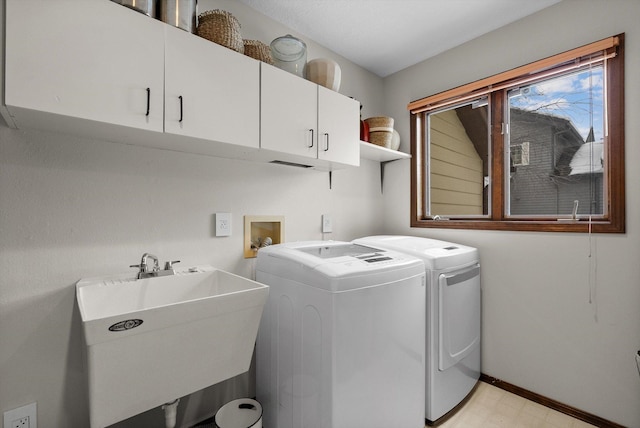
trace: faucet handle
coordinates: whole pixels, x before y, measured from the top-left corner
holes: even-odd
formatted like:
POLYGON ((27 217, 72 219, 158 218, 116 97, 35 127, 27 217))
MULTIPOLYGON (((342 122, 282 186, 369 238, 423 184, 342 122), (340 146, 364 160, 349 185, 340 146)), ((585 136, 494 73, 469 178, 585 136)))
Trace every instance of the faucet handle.
POLYGON ((138 271, 137 278, 140 279, 143 277, 144 273, 146 270, 146 264, 142 263, 135 265, 130 265, 130 267, 139 269, 138 271))
POLYGON ((169 270, 173 269, 173 264, 181 262, 178 260, 174 261, 169 261, 165 262, 164 270, 169 270))

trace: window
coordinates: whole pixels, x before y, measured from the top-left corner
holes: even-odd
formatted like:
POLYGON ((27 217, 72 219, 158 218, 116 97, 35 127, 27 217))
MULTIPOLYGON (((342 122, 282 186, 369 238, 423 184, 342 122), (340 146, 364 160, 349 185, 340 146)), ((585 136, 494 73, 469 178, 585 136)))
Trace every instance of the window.
POLYGON ((529 142, 523 142, 519 144, 510 144, 510 155, 511 167, 521 166, 525 166, 529 165, 529 142))
POLYGON ((428 124, 426 128, 429 132, 428 167, 425 172, 428 173, 430 214, 442 216, 461 215, 481 216, 488 214, 488 198, 486 194, 485 177, 488 178, 489 164, 488 160, 489 144, 489 136, 487 130, 488 104, 486 99, 438 111, 427 116, 428 124))
POLYGON ((466 228, 479 229, 623 233, 625 229, 624 207, 624 35, 621 34, 494 76, 410 103, 411 119, 412 183, 411 201, 412 227, 466 228))

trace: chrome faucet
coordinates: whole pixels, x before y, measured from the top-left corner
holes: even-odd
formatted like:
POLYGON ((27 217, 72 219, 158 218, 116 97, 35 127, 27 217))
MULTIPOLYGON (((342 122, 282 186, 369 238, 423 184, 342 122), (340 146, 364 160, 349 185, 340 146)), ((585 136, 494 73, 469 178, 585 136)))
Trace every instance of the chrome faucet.
POLYGON ((175 274, 175 272, 172 265, 180 261, 168 261, 165 263, 164 270, 160 270, 158 257, 152 254, 148 253, 143 253, 140 264, 136 265, 130 265, 130 267, 135 267, 139 268, 139 271, 137 277, 139 279, 154 277, 171 275, 175 274), (148 260, 150 259, 153 261, 153 265, 150 268, 148 260))
POLYGON ((149 253, 144 253, 141 260, 141 269, 142 271, 143 267, 146 272, 155 272, 159 271, 159 262, 158 257, 154 255, 149 253), (154 264, 151 270, 149 270, 148 262, 148 259, 152 259, 154 262, 154 264))

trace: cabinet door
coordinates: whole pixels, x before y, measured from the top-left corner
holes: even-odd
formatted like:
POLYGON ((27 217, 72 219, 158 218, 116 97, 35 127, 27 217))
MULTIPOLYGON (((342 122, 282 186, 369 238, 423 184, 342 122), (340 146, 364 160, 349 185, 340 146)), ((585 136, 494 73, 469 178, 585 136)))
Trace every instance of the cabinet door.
POLYGON ((144 15, 107 0, 6 0, 6 27, 5 102, 11 114, 13 108, 49 113, 138 128, 161 131, 163 118, 163 24, 144 15))
POLYGON ((259 117, 260 65, 258 61, 177 28, 166 26, 165 33, 166 38, 165 73, 165 132, 255 148, 259 148, 259 117))
POLYGON ((318 90, 318 126, 319 136, 318 159, 354 166, 359 166, 359 105, 356 101, 319 85, 318 90))
POLYGON ((262 64, 261 73, 261 148, 311 158, 317 158, 318 137, 317 132, 317 85, 304 79, 287 72, 266 64, 262 64))

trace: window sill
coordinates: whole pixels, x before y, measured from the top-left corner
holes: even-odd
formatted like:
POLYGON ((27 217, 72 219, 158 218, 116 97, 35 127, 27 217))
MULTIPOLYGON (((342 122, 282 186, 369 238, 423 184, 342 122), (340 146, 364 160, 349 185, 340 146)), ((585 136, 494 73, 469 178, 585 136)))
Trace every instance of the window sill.
POLYGON ((588 233, 590 229, 594 233, 625 233, 625 228, 623 223, 619 224, 610 221, 594 220, 590 224, 588 220, 569 221, 547 220, 536 221, 532 220, 503 221, 487 220, 431 220, 420 219, 411 221, 411 227, 423 228, 486 230, 521 231, 544 232, 588 233))

